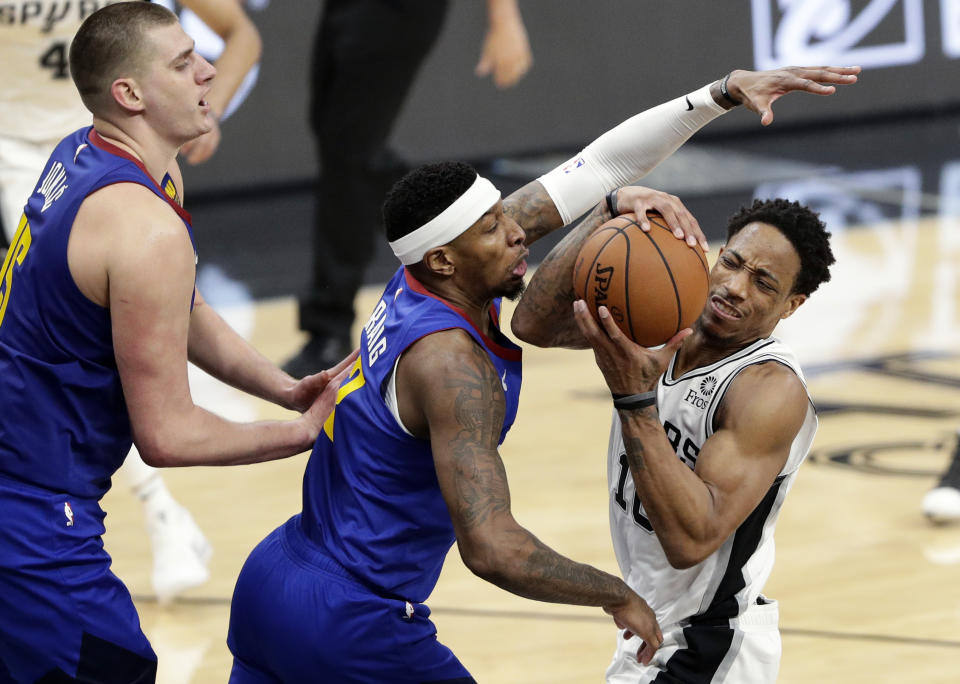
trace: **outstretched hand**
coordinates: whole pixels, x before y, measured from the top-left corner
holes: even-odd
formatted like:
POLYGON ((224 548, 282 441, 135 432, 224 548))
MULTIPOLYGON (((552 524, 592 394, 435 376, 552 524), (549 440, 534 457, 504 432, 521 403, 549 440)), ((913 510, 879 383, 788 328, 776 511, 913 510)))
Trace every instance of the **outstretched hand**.
POLYGON ((598 310, 600 325, 591 315, 584 300, 576 300, 574 304, 574 317, 581 332, 594 351, 596 362, 612 393, 629 395, 653 390, 673 355, 692 330, 688 328, 680 331, 659 349, 649 349, 635 343, 620 330, 605 306, 600 306, 598 310))
POLYGON ((815 67, 804 67, 792 66, 759 72, 735 70, 731 73, 727 82, 727 89, 731 97, 749 109, 761 115, 761 125, 768 126, 773 120, 772 104, 778 99, 789 92, 801 91, 824 96, 833 94, 836 90, 835 85, 845 85, 855 83, 861 70, 860 66, 842 67, 829 66, 815 67))

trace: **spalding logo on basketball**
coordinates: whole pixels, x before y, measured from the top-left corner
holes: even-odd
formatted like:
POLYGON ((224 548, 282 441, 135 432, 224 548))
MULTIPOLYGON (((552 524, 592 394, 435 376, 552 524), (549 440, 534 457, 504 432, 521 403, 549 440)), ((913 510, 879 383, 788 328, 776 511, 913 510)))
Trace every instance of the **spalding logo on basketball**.
POLYGON ((625 214, 614 218, 596 230, 581 248, 574 268, 573 287, 578 298, 584 299, 595 318, 600 305, 606 306, 622 331, 634 341, 648 347, 663 344, 679 331, 692 325, 701 313, 707 299, 709 270, 705 255, 699 246, 691 247, 673 235, 660 214, 652 211, 647 213, 651 224, 651 232, 643 232, 635 221, 635 214, 625 214))

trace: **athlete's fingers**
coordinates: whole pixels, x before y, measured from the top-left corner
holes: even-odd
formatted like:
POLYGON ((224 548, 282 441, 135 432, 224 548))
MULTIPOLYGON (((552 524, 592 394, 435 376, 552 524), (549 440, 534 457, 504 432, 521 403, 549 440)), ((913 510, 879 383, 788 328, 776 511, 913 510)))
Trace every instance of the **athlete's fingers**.
POLYGON ((599 330, 598 326, 589 312, 585 301, 580 299, 573 302, 574 317, 579 329, 591 346, 595 348, 599 330))
POLYGON ((661 640, 653 643, 647 641, 643 641, 637 653, 637 658, 643 665, 649 665, 659 647, 661 640))
POLYGON ((623 347, 634 344, 623 332, 616 323, 607 307, 601 305, 598 309, 598 316, 603 328, 610 340, 620 347, 623 347))
POLYGON ((350 367, 356 360, 359 354, 359 346, 349 354, 332 368, 328 369, 328 372, 336 376, 350 367))
POLYGON ((637 653, 637 660, 643 664, 647 666, 652 658, 652 651, 648 647, 646 641, 642 641, 637 653))

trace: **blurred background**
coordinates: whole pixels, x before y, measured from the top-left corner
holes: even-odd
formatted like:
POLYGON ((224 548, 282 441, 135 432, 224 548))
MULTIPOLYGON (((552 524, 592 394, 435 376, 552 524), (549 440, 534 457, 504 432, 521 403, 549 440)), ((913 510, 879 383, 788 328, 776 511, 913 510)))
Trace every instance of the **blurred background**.
MULTIPOLYGON (((708 3, 679 0, 668 5, 640 0, 597 0, 587 3, 523 0, 520 4, 535 62, 520 84, 504 91, 473 75, 486 18, 483 2, 452 2, 438 42, 425 61, 394 128, 390 146, 409 164, 453 158, 470 161, 495 178, 505 194, 566 158, 590 140, 632 114, 692 90, 736 68, 764 69, 785 64, 862 64, 865 68, 860 84, 826 99, 794 95, 775 105, 776 122, 762 131, 754 114, 736 110, 711 124, 646 181, 687 200, 712 239, 738 203, 749 200, 761 183, 825 177, 836 172, 862 187, 841 189, 831 178, 816 193, 845 220, 857 221, 858 203, 873 182, 886 194, 870 210, 896 216, 891 193, 910 193, 908 212, 940 210, 921 196, 940 194, 942 184, 960 183, 957 115, 960 98, 960 1, 898 1, 766 0, 708 3), (883 180, 877 175, 848 176, 856 171, 883 171, 883 180), (845 195, 842 208, 829 195, 845 195)), ((185 168, 188 205, 196 220, 202 264, 220 266, 227 275, 244 283, 255 297, 284 295, 304 287, 309 277, 313 183, 318 171, 307 115, 312 41, 322 2, 275 2, 252 15, 264 42, 259 81, 243 106, 224 124, 222 146, 207 164, 185 168)), ((367 279, 381 283, 395 264, 384 242, 367 279)))

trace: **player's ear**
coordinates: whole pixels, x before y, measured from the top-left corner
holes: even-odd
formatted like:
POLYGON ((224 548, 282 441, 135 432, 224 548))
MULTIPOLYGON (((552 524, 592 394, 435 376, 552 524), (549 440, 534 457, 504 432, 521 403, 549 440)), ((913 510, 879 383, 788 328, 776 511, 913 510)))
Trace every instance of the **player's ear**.
POLYGON ((785 319, 791 316, 799 307, 803 303, 807 300, 808 296, 804 294, 794 293, 788 297, 786 307, 779 318, 785 319))
POLYGON ((450 246, 444 245, 442 246, 433 248, 427 251, 423 258, 424 265, 428 271, 435 274, 449 277, 455 272, 455 266, 448 251, 450 246))
POLYGON ((111 96, 118 105, 127 112, 134 113, 142 111, 145 105, 144 104, 141 91, 139 86, 135 80, 131 78, 119 78, 112 83, 110 89, 111 96))

